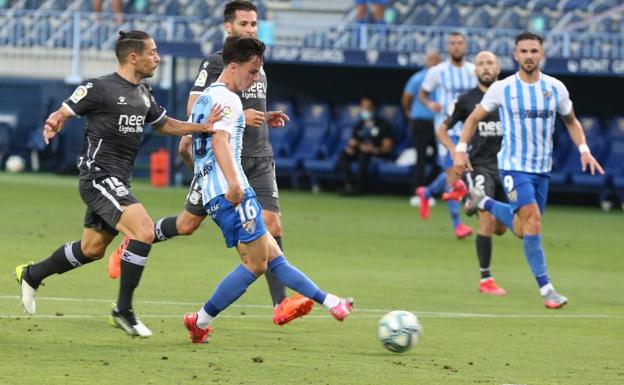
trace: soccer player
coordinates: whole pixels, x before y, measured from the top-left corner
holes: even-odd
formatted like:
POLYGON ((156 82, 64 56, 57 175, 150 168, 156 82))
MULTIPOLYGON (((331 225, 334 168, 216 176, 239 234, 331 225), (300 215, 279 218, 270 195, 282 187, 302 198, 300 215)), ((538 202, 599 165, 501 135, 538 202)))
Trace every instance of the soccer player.
MULTIPOLYGON (((487 195, 503 202, 508 202, 499 176, 497 154, 500 150, 503 133, 498 111, 494 110, 484 119, 478 123, 478 131, 470 143, 469 157, 474 170, 465 175, 466 181, 470 187, 478 187, 484 190, 487 195)), ((481 101, 485 92, 497 79, 500 72, 500 67, 496 57, 492 52, 482 51, 475 56, 475 71, 478 81, 478 86, 459 96, 454 106, 452 115, 441 124, 437 130, 438 139, 453 156, 455 145, 448 136, 447 130, 455 126, 456 122, 464 122, 469 115, 481 101)), ((497 221, 490 213, 483 211, 478 211, 479 226, 476 241, 476 247, 481 277, 479 288, 480 293, 495 295, 505 295, 506 291, 497 285, 491 273, 490 268, 492 252, 492 234, 502 235, 506 230, 505 225, 497 221)), ((461 194, 454 198, 458 200, 466 193, 466 187, 462 184, 461 194)), ((457 190, 449 193, 445 193, 442 197, 458 192, 457 190)), ((451 181, 457 177, 451 172, 451 181)))
MULTIPOLYGON (((242 165, 244 171, 255 191, 262 208, 262 216, 270 233, 282 248, 282 230, 278 190, 276 180, 272 148, 269 139, 268 127, 283 127, 289 116, 279 111, 267 112, 266 105, 267 79, 265 72, 261 67, 259 79, 247 89, 239 93, 244 109, 246 128, 243 135, 242 165)), ((183 211, 176 216, 162 218, 157 221, 154 233, 154 242, 164 241, 179 235, 190 235, 196 231, 207 215, 201 196, 201 187, 194 178, 183 211)), ((270 271, 265 274, 274 307, 274 315, 273 320, 276 325, 281 325, 310 312, 314 302, 298 294, 287 299, 285 285, 276 279, 270 271)), ((236 0, 226 3, 224 10, 224 28, 229 36, 243 36, 256 37, 257 29, 257 10, 255 5, 248 1, 236 0)), ((190 115, 193 106, 199 96, 207 88, 220 76, 224 66, 221 51, 208 56, 201 64, 196 80, 190 92, 187 109, 190 115)), ((192 142, 191 137, 182 137, 179 147, 179 154, 189 168, 193 169, 192 142)), ((109 275, 114 278, 118 275, 118 266, 119 256, 124 252, 125 238, 121 246, 109 259, 109 275)))
MULTIPOLYGON (((419 95, 421 102, 429 109, 435 113, 434 124, 438 128, 447 115, 449 110, 459 95, 476 86, 477 81, 474 71, 474 64, 465 60, 466 42, 464 35, 458 32, 454 32, 449 35, 447 44, 449 59, 431 68, 424 79, 419 95), (430 99, 430 93, 437 91, 437 102, 430 99)), ((447 174, 443 171, 428 187, 421 186, 415 190, 420 199, 420 215, 425 220, 429 218, 430 212, 428 199, 434 195, 443 193, 447 186, 447 174)), ((459 201, 450 199, 447 203, 455 235, 460 239, 464 238, 472 234, 472 229, 461 222, 459 201)), ((439 143, 438 148, 438 163, 443 170, 449 169, 453 164, 449 154, 445 147, 439 143)), ((457 124, 449 134, 452 140, 456 142, 461 130, 461 124, 457 124)))
POLYGON ((466 153, 468 144, 476 132, 478 122, 486 118, 488 114, 498 109, 503 127, 503 138, 498 162, 509 204, 490 198, 480 189, 476 187, 470 190, 472 207, 492 213, 498 220, 505 224, 519 237, 523 238, 524 254, 537 282, 546 307, 555 309, 567 304, 567 298, 556 292, 549 278, 541 237, 541 220, 546 203, 552 161, 553 135, 556 113, 561 115, 573 141, 578 147, 583 172, 588 169, 592 175, 596 172, 603 174, 603 169, 592 155, 586 141, 582 126, 575 116, 567 88, 562 82, 539 71, 544 56, 543 39, 532 32, 524 32, 516 36, 514 58, 519 64, 518 72, 491 85, 481 102, 468 117, 455 151, 454 165, 459 170, 472 168, 466 153))
POLYGON ((146 264, 153 239, 153 223, 145 209, 129 189, 132 170, 145 124, 150 124, 162 134, 180 136, 198 132, 207 135, 212 132, 212 123, 221 116, 217 105, 200 124, 183 122, 167 117, 165 109, 157 103, 148 84, 141 82, 147 78, 152 77, 160 61, 154 40, 144 31, 133 31, 120 33, 114 49, 119 62, 118 70, 111 74, 85 81, 74 92, 46 121, 43 132, 46 143, 59 133, 65 122, 70 118, 83 115, 87 117, 85 140, 79 160, 79 192, 87 208, 84 221, 84 230, 80 240, 66 243, 53 252, 50 257, 39 262, 18 266, 15 271, 17 281, 20 286, 22 303, 27 313, 33 316, 36 312, 35 293, 45 278, 56 273, 61 274, 102 258, 108 245, 120 231, 130 238, 121 263, 120 289, 117 302, 112 311, 111 320, 129 335, 147 337, 153 333, 133 314, 132 298, 146 264))
POLYGON ((202 93, 193 106, 192 119, 196 122, 203 122, 215 103, 223 106, 223 118, 214 124, 214 133, 211 137, 204 134, 193 134, 193 154, 195 175, 200 186, 205 209, 222 231, 227 247, 236 247, 242 262, 220 282, 212 296, 197 313, 187 313, 183 318, 193 343, 205 342, 211 329, 209 325, 217 315, 240 297, 259 276, 269 269, 282 283, 325 306, 337 320, 341 321, 350 314, 353 300, 344 299, 320 290, 311 280, 287 261, 275 239, 267 233, 254 190, 249 183, 243 170, 241 154, 244 140, 245 120, 242 104, 236 93, 247 89, 258 80, 262 71, 264 44, 255 38, 230 36, 226 39, 222 53, 224 68, 219 78, 202 93))

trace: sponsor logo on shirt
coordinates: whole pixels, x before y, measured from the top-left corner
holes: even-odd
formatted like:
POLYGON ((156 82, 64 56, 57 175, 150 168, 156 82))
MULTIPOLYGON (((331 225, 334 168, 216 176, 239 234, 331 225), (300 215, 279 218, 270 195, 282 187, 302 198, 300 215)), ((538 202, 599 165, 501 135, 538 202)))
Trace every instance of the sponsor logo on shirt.
POLYGON ((241 98, 248 99, 266 99, 266 85, 262 82, 258 81, 253 83, 250 88, 245 91, 241 92, 241 98))
POLYGON ((478 127, 479 135, 482 137, 503 136, 503 127, 501 121, 491 121, 487 122, 481 121, 478 123, 478 127))
POLYGON ((141 115, 127 115, 123 114, 119 116, 118 124, 119 132, 126 134, 127 133, 143 133, 143 126, 145 122, 145 116, 141 115))
POLYGON ((77 87, 73 93, 70 97, 70 99, 73 103, 77 103, 81 100, 87 95, 88 91, 87 87, 82 85, 78 87, 77 87))

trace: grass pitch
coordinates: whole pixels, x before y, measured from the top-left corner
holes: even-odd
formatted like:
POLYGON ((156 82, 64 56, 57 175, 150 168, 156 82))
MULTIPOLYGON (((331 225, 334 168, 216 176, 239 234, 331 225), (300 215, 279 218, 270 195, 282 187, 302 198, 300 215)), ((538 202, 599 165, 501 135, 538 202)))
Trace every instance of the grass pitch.
MULTIPOLYGON (((571 300, 568 306, 558 311, 545 309, 522 253, 522 243, 509 234, 494 239, 493 273, 509 294, 503 298, 488 297, 477 293, 478 271, 473 237, 460 242, 453 237, 444 205, 434 207, 431 220, 423 223, 404 197, 368 197, 349 199, 323 194, 282 191, 285 255, 327 291, 356 298, 356 311, 345 323, 337 323, 317 304, 310 316, 280 328, 273 325, 268 291, 263 277, 214 323, 215 333, 207 345, 191 345, 181 321, 184 312, 197 310, 209 296, 220 279, 239 262, 234 250, 227 250, 216 226, 208 220, 192 237, 175 239, 155 246, 134 303, 137 313, 156 335, 149 339, 132 339, 107 324, 110 305, 116 298, 118 282, 108 279, 104 260, 60 276, 50 277, 38 292, 37 317, 26 317, 20 307, 17 287, 11 273, 17 264, 44 259, 62 243, 80 238, 84 208, 77 191, 77 179, 28 174, 18 175, 0 174, 0 329, 0 384, 314 384, 523 384, 527 385, 624 384, 624 283, 623 240, 624 215, 588 208, 548 207, 543 225, 545 249, 554 286, 571 300), (417 314, 426 331, 420 343, 411 351, 400 355, 386 351, 376 339, 376 322, 387 310, 404 309, 417 314)), ((133 190, 154 218, 176 214, 181 210, 186 191, 180 188, 157 190, 137 181, 133 190)))

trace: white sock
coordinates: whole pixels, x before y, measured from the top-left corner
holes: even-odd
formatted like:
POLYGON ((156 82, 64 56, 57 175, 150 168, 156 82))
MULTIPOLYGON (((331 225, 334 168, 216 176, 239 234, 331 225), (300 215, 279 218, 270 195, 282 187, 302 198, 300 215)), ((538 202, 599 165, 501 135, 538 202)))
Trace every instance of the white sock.
POLYGON ((332 294, 330 294, 328 293, 323 303, 324 306, 328 309, 330 309, 338 305, 340 301, 340 298, 332 294))
POLYGON ((553 284, 549 283, 540 288, 540 293, 542 296, 548 293, 550 289, 551 290, 554 290, 553 284))
POLYGON ((200 328, 204 330, 207 328, 214 318, 214 317, 210 315, 205 311, 203 307, 198 311, 197 326, 200 328))
POLYGON ((477 205, 480 210, 485 210, 485 203, 491 198, 487 197, 484 197, 477 205))

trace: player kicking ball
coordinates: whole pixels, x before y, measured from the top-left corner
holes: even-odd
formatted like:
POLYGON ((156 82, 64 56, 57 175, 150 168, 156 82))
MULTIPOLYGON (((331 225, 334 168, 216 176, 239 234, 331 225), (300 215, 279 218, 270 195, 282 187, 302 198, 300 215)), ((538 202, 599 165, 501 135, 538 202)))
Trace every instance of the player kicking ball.
POLYGON ((195 313, 187 313, 183 318, 193 343, 204 343, 212 329, 210 325, 217 315, 238 299, 256 279, 268 269, 288 287, 326 307, 336 320, 342 321, 351 314, 353 299, 343 298, 324 292, 304 274, 289 263, 274 238, 268 234, 261 214, 261 208, 243 170, 241 163, 242 140, 245 124, 242 103, 236 93, 246 89, 259 78, 265 48, 264 44, 255 38, 230 36, 226 39, 223 50, 224 70, 216 81, 202 93, 193 107, 192 118, 193 122, 204 122, 214 104, 223 106, 222 120, 214 124, 214 134, 210 136, 205 134, 193 136, 193 154, 195 176, 201 186, 202 197, 206 211, 222 231, 227 247, 236 247, 242 262, 220 282, 210 299, 195 313))

